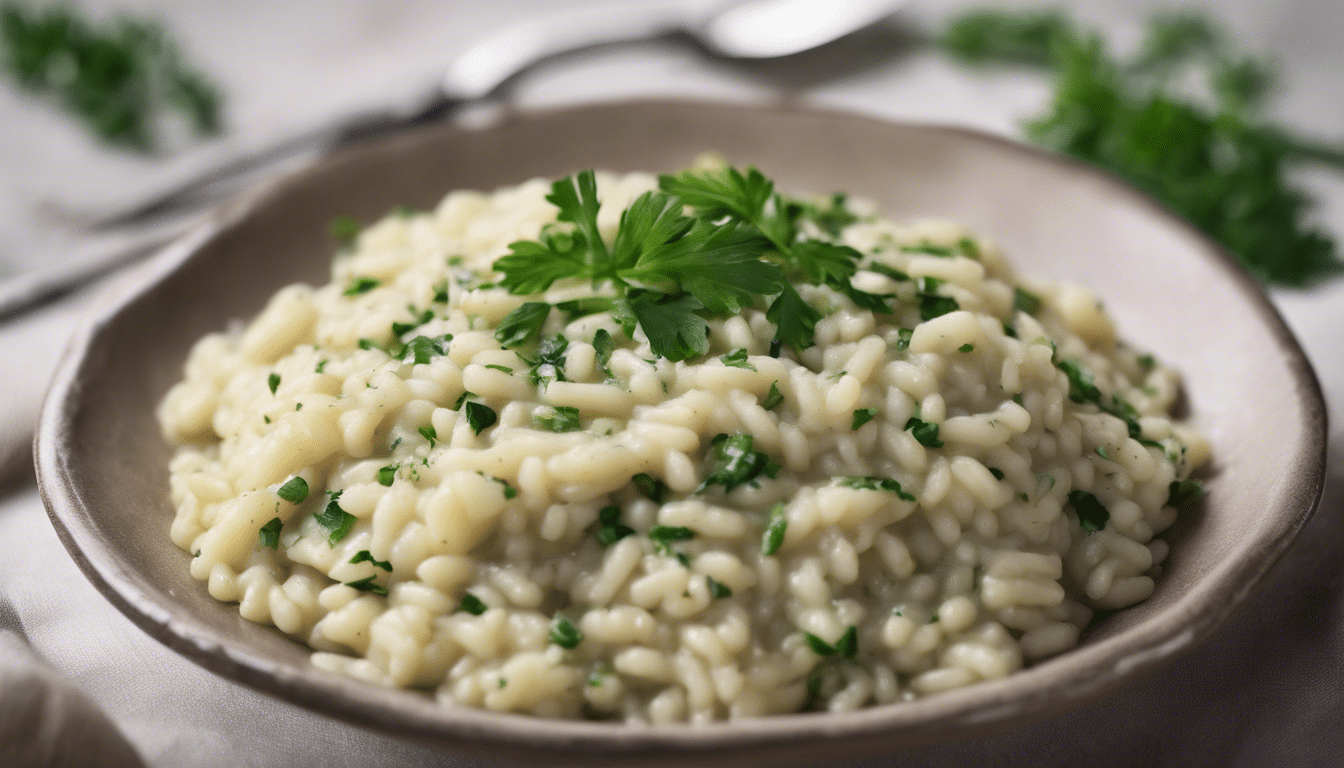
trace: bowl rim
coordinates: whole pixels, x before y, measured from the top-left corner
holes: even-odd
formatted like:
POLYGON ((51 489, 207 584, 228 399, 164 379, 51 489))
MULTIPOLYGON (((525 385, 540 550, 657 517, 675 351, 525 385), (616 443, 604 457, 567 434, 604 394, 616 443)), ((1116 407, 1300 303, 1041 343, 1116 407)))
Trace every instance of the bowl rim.
POLYGON ((1283 555, 1317 508, 1325 479, 1326 413, 1322 392, 1311 365, 1287 325, 1254 279, 1216 242, 1146 194, 1113 175, 1079 161, 972 128, 934 123, 889 120, 853 112, 796 105, 765 105, 689 99, 644 99, 595 102, 539 109, 510 109, 485 126, 439 124, 346 149, 232 200, 141 268, 131 286, 104 303, 74 334, 49 387, 34 442, 39 491, 60 540, 83 573, 107 599, 149 635, 216 674, 291 703, 368 728, 472 751, 489 750, 525 754, 550 749, 549 757, 727 756, 770 749, 782 754, 805 743, 838 741, 874 744, 898 738, 910 746, 1002 727, 1014 719, 1038 720, 1090 702, 1193 648, 1226 621, 1283 555), (244 223, 275 198, 339 166, 457 134, 504 127, 519 122, 614 110, 744 111, 763 116, 809 114, 944 135, 1024 157, 1103 184, 1108 192, 1192 237, 1199 251, 1245 295, 1283 354, 1303 409, 1301 450, 1290 456, 1288 475, 1295 480, 1277 495, 1273 525, 1266 527, 1258 557, 1220 563, 1205 576, 1197 590, 1181 596, 1154 618, 1099 641, 1084 645, 996 681, 984 682, 930 697, 839 714, 802 713, 702 725, 651 726, 548 719, 465 708, 445 709, 423 694, 382 689, 310 667, 301 670, 231 645, 228 637, 176 612, 173 604, 141 588, 135 569, 99 544, 93 505, 81 495, 63 448, 71 443, 86 362, 113 330, 118 318, 201 251, 211 240, 244 223))

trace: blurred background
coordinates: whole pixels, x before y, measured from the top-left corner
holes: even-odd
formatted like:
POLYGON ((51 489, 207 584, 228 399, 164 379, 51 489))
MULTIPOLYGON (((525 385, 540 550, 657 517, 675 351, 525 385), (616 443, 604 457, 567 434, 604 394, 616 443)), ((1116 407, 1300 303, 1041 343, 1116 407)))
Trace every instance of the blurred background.
MULTIPOLYGON (((82 258, 106 259, 161 236, 162 219, 137 219, 128 227, 94 227, 99 219, 199 168, 360 110, 409 102, 440 78, 447 65, 474 43, 517 23, 572 8, 604 9, 612 15, 664 7, 706 12, 719 4, 711 0, 490 0, 290 0, 278 4, 237 0, 92 0, 64 4, 3 0, 6 68, 0 75, 0 294, 25 295, 34 274, 77 268, 82 258), (171 97, 208 116, 203 136, 167 107, 148 127, 152 149, 110 145, 87 120, 91 108, 69 107, 69 73, 45 91, 25 85, 12 53, 24 40, 13 14, 33 19, 55 7, 101 31, 123 18, 158 22, 193 85, 171 97)), ((1156 14, 1190 13, 1224 32, 1228 50, 1268 60, 1273 75, 1256 116, 1286 134, 1344 152, 1344 4, 1335 0, 1079 0, 1045 7, 1039 3, 914 0, 880 22, 823 48, 778 59, 746 60, 717 56, 686 34, 593 47, 551 58, 511 79, 486 100, 445 118, 472 120, 499 110, 654 97, 807 105, 892 119, 957 124, 1027 141, 1024 123, 1050 112, 1055 87, 1051 69, 1001 60, 970 67, 937 43, 951 21, 976 8, 1017 13, 1055 7, 1080 28, 1097 31, 1118 59, 1141 57, 1149 18, 1156 14)), ((468 764, 311 715, 216 679, 138 632, 91 588, 56 541, 33 487, 25 446, 42 389, 62 346, 97 290, 96 286, 30 310, 22 302, 0 318, 0 372, 10 391, 0 412, 0 463, 11 466, 0 502, 0 540, 26 542, 23 555, 0 559, 0 765, 7 763, 4 684, 23 663, 51 673, 96 702, 150 765, 468 764), (87 630, 91 616, 101 627, 96 639, 87 630)), ((1023 757, 1042 765, 1271 765, 1337 765, 1344 735, 1344 698, 1337 693, 1344 662, 1341 490, 1336 469, 1321 512, 1250 608, 1199 651, 1110 700, 1034 727, 899 756, 902 765, 1011 764, 1023 757)), ((1315 364, 1337 425, 1344 422, 1344 282, 1327 268, 1301 286, 1275 285, 1268 290, 1315 364)), ((1313 202, 1301 212, 1301 228, 1344 240, 1344 177, 1338 165, 1291 164, 1285 178, 1313 202)), ((1200 83, 1178 73, 1175 89, 1199 104, 1210 98, 1200 83)))

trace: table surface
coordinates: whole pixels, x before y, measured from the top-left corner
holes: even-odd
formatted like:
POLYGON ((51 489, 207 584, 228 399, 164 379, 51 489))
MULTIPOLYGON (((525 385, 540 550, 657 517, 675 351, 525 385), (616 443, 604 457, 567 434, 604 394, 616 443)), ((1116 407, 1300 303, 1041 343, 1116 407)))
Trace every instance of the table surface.
MULTIPOLYGON (((417 0, 246 2, 242 0, 102 0, 75 4, 97 16, 127 9, 160 17, 203 69, 217 76, 228 96, 229 137, 169 160, 122 156, 98 146, 66 117, 3 81, 0 96, 0 279, 63 257, 85 237, 61 223, 58 208, 95 208, 163 176, 165 168, 229 146, 244 145, 424 87, 454 53, 492 29, 559 5, 532 0, 480 2, 417 0)), ((1064 716, 974 740, 936 745, 862 763, 866 765, 1008 765, 1027 759, 1038 765, 1334 765, 1344 741, 1344 469, 1332 465, 1322 506, 1299 540, 1243 611, 1199 649, 1115 695, 1064 716)), ((150 766, 471 765, 472 761, 362 731, 292 707, 217 678, 151 640, 102 599, 69 559, 48 523, 29 470, 19 471, 0 488, 0 540, 21 543, 0 559, 0 686, 32 658, 101 707, 150 766)), ((1041 77, 1022 71, 972 72, 910 44, 905 28, 930 28, 968 3, 930 0, 911 4, 895 21, 810 56, 748 63, 716 60, 678 39, 611 46, 559 57, 517 79, 501 97, 525 108, 634 97, 669 96, 762 102, 783 100, 889 118, 955 123, 1016 137, 1021 120, 1043 108, 1050 92, 1041 77)), ((1119 45, 1132 45, 1150 12, 1199 7, 1224 21, 1245 48, 1277 57, 1282 78, 1271 115, 1297 129, 1344 143, 1344 69, 1337 33, 1344 28, 1344 4, 1333 0, 1095 0, 1068 5, 1077 17, 1102 27, 1119 45)), ((0 325, 0 373, 10 394, 0 406, 0 435, 25 435, 62 344, 96 297, 93 289, 0 325)), ((1307 290, 1270 292, 1317 368, 1335 426, 1344 423, 1343 279, 1307 290)), ((1344 178, 1304 172, 1302 181, 1320 201, 1314 215, 1323 227, 1344 239, 1344 178)), ((1342 446, 1339 426, 1330 433, 1334 457, 1342 446)), ((9 753, 0 738, 0 765, 9 753)))

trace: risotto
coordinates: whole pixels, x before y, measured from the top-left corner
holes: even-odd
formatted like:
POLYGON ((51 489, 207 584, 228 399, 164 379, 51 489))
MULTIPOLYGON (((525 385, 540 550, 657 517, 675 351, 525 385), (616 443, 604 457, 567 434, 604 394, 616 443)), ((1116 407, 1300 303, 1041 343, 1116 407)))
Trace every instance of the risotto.
POLYGON ((329 285, 284 287, 252 322, 200 339, 158 411, 165 436, 179 446, 170 464, 174 543, 191 553, 190 573, 250 621, 271 624, 314 649, 313 664, 374 683, 428 690, 445 706, 652 723, 704 722, 807 710, 843 711, 912 699, 999 677, 1076 645, 1094 610, 1123 608, 1149 597, 1168 547, 1157 535, 1201 489, 1188 475, 1208 457, 1206 441, 1170 417, 1180 386, 1173 370, 1122 343, 1099 300, 1082 287, 1020 280, 993 243, 949 221, 894 222, 841 195, 803 202, 779 195, 759 172, 707 166, 671 176, 583 174, 486 193, 453 191, 432 212, 398 211, 366 228, 342 221, 329 285))

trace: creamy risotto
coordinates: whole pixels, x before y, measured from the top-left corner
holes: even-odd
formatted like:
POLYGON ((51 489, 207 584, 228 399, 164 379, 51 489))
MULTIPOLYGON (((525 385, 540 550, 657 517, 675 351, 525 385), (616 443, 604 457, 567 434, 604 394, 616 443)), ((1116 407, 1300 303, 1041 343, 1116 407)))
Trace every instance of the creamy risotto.
POLYGON ((761 174, 709 166, 661 178, 580 174, 552 184, 538 180, 492 193, 452 192, 433 212, 398 211, 368 228, 345 227, 329 285, 284 287, 252 322, 201 339, 158 412, 166 437, 180 446, 171 463, 172 537, 213 596, 313 647, 313 664, 379 684, 426 690, 446 706, 643 722, 703 722, 806 710, 842 711, 911 699, 1002 676, 1076 645, 1094 610, 1122 608, 1149 597, 1168 547, 1157 535, 1200 490, 1187 475, 1207 458, 1205 440, 1170 419, 1179 388, 1176 373, 1122 343, 1098 299, 1082 287, 1020 280, 993 243, 949 221, 893 222, 839 195, 804 203, 777 195, 761 174))

